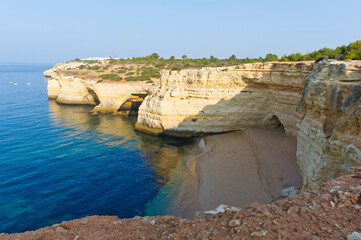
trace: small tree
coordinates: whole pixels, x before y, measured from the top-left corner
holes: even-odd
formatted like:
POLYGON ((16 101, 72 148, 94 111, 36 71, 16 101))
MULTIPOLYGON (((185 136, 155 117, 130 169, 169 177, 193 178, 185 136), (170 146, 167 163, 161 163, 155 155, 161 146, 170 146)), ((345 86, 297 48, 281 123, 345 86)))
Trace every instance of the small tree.
POLYGON ((233 55, 229 57, 229 60, 232 61, 236 60, 236 55, 233 54, 233 55))
POLYGON ((176 57, 172 56, 171 55, 170 60, 174 61, 172 60, 175 60, 175 58, 176 57))
POLYGON ((158 55, 160 54, 155 53, 151 54, 151 57, 155 59, 157 59, 161 56, 158 55))
POLYGON ((188 58, 187 55, 182 55, 182 59, 187 59, 188 58))
POLYGON ((275 54, 270 53, 266 55, 265 60, 266 61, 278 61, 279 59, 277 55, 275 54))

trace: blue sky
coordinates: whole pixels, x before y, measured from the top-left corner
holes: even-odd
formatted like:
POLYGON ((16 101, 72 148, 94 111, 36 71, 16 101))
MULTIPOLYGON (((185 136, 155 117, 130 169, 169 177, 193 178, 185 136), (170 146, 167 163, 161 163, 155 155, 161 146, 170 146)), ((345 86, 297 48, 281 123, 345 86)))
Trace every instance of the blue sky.
POLYGON ((360 0, 315 0, 311 1, 275 0, 240 1, 230 0, 184 0, 180 1, 164 0, 105 0, 101 1, 83 0, 42 1, 38 0, 1 0, 0 11, 0 62, 54 63, 78 58, 98 56, 113 56, 122 57, 145 56, 157 51, 162 57, 187 55, 191 57, 207 57, 213 55, 222 59, 236 53, 237 57, 255 57, 264 56, 270 52, 280 55, 296 52, 306 53, 324 47, 335 47, 361 39, 360 0))

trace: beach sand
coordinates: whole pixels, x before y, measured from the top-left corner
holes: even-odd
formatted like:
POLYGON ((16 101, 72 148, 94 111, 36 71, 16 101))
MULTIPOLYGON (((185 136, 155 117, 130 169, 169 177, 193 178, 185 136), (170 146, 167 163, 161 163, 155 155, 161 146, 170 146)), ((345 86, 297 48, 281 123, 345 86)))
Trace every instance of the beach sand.
POLYGON ((222 203, 241 207, 255 202, 266 203, 277 197, 281 196, 281 191, 285 188, 291 186, 302 186, 302 180, 296 160, 296 139, 287 137, 282 128, 277 129, 249 129, 242 132, 234 132, 211 135, 205 137, 199 140, 198 144, 193 147, 188 157, 188 165, 196 182, 196 186, 193 192, 192 201, 188 200, 189 204, 184 209, 182 215, 187 218, 192 218, 195 211, 204 211, 216 208, 222 203))

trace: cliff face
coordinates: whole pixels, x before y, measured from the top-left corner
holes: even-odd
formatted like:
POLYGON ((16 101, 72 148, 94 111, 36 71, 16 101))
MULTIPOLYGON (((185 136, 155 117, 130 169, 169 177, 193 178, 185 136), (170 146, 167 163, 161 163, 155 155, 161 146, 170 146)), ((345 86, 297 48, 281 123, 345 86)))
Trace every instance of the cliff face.
POLYGON ((315 66, 315 71, 308 77, 298 109, 300 116, 300 120, 297 126, 298 127, 297 140, 298 144, 297 151, 298 162, 304 177, 304 188, 309 189, 318 188, 320 183, 339 176, 347 171, 350 167, 354 166, 361 165, 361 62, 324 62, 315 66))
POLYGON ((306 77, 310 74, 312 67, 311 63, 258 63, 254 64, 246 64, 241 66, 224 68, 215 68, 196 70, 182 70, 178 72, 171 71, 163 72, 159 85, 147 97, 140 108, 136 128, 142 131, 158 134, 163 133, 176 136, 195 135, 200 132, 219 132, 235 130, 242 130, 253 127, 260 127, 273 128, 282 123, 288 135, 295 136, 297 131, 296 125, 297 121, 296 107, 300 100, 306 77))
MULTIPOLYGON (((136 127, 140 131, 155 134, 164 134, 178 136, 190 136, 199 134, 240 130, 255 127, 274 128, 282 124, 288 136, 297 137, 297 160, 303 174, 305 189, 318 188, 321 183, 347 172, 350 167, 361 165, 360 117, 361 113, 361 61, 342 62, 325 61, 315 64, 310 62, 288 63, 281 62, 246 64, 239 66, 224 68, 207 68, 199 70, 164 71, 158 85, 149 89, 149 93, 140 107, 136 127)), ((52 78, 48 83, 49 98, 56 98, 56 102, 68 104, 85 104, 96 105, 93 111, 111 113, 122 111, 129 114, 141 104, 149 86, 143 83, 119 83, 87 81, 78 78, 58 76, 57 70, 70 67, 66 65, 57 65, 43 74, 52 78)))
POLYGON ((159 85, 146 98, 140 108, 136 128, 145 132, 158 134, 163 133, 170 135, 183 136, 195 135, 199 133, 220 132, 235 130, 241 130, 253 127, 275 127, 281 123, 284 127, 287 135, 297 137, 297 160, 303 174, 305 189, 317 188, 324 182, 345 173, 353 166, 361 165, 361 138, 360 134, 361 118, 361 65, 359 61, 345 62, 328 61, 316 64, 304 63, 267 63, 247 64, 237 67, 217 69, 185 70, 178 72, 164 72, 159 85))
POLYGON ((135 115, 138 108, 147 93, 150 84, 144 83, 137 83, 111 82, 107 81, 103 82, 91 81, 72 76, 63 76, 58 73, 59 70, 78 67, 81 63, 72 62, 70 63, 64 63, 55 65, 52 69, 45 71, 44 75, 49 78, 47 87, 48 91, 48 97, 52 99, 56 99, 56 102, 63 104, 79 104, 92 105, 96 107, 91 111, 94 113, 107 113, 127 115, 135 115))

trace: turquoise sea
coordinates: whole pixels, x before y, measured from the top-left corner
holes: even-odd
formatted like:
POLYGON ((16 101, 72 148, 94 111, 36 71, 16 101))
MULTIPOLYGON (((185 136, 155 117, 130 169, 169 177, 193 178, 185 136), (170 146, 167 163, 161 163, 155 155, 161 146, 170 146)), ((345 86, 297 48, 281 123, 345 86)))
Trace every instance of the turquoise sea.
POLYGON ((26 65, 0 65, 0 232, 13 233, 36 229, 64 221, 91 215, 114 215, 124 218, 138 216, 175 214, 177 197, 184 179, 188 172, 184 158, 184 154, 190 146, 192 141, 151 136, 134 131, 135 118, 128 118, 105 116, 89 116, 90 106, 78 106, 60 105, 47 98, 46 81, 43 76, 43 71, 53 66, 49 65, 36 66, 26 65))

